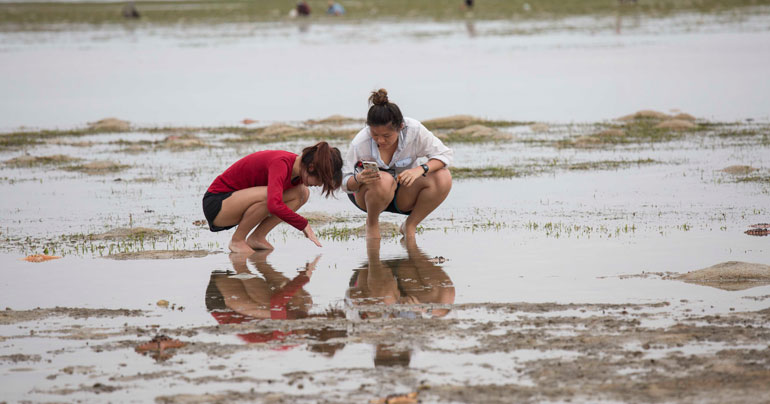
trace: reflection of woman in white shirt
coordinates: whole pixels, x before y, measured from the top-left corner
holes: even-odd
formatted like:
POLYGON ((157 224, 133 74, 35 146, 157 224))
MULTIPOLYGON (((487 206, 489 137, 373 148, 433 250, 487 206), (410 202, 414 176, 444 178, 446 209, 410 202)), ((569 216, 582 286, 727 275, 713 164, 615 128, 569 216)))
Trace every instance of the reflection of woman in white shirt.
POLYGON ((417 225, 443 202, 451 189, 452 179, 449 170, 444 168, 452 162, 453 152, 417 120, 403 117, 397 105, 389 102, 385 88, 372 93, 369 99, 371 105, 367 117, 367 127, 361 130, 353 140, 344 162, 342 187, 349 195, 350 200, 358 207, 367 213, 367 238, 380 238, 379 216, 382 211, 408 215, 400 230, 408 238, 414 237, 417 225), (361 161, 372 161, 377 163, 380 172, 362 169, 361 161))

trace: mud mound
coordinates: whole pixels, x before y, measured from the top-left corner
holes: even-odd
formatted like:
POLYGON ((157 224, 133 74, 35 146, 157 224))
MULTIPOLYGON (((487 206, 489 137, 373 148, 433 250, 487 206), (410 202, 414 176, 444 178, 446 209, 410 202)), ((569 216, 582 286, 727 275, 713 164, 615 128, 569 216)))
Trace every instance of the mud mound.
POLYGON ((763 285, 770 284, 770 266, 761 264, 733 261, 729 261, 696 271, 689 272, 675 278, 690 283, 694 283, 726 290, 741 290, 763 285))
POLYGON ((475 123, 483 122, 485 120, 469 115, 455 115, 423 121, 423 125, 430 129, 454 129, 467 127, 475 123))
POLYGON ((85 173, 94 175, 105 174, 122 170, 130 166, 119 164, 115 162, 107 160, 101 160, 99 161, 95 161, 81 165, 75 166, 66 167, 65 169, 71 171, 77 171, 85 173))
POLYGON ((758 170, 758 169, 750 166, 744 165, 734 165, 723 168, 721 171, 732 175, 746 175, 758 170))
POLYGON ((603 142, 601 138, 594 136, 590 136, 584 135, 577 138, 572 142, 572 146, 580 148, 588 148, 602 146, 603 142))
POLYGON ((128 131, 130 128, 130 123, 126 121, 111 117, 112 118, 107 118, 94 122, 88 123, 88 127, 94 130, 117 131, 128 131))
POLYGON ((203 250, 149 250, 147 251, 143 251, 120 253, 108 255, 103 258, 119 260, 131 260, 154 259, 172 259, 195 258, 206 257, 210 252, 203 250))
POLYGON ((307 120, 305 123, 309 125, 342 125, 350 123, 361 122, 361 120, 347 117, 340 115, 331 115, 331 116, 317 120, 307 120))
POLYGON ((694 129, 698 126, 692 122, 687 120, 675 119, 670 119, 662 122, 656 125, 655 128, 661 129, 682 130, 687 130, 694 129))
POLYGON ((71 157, 66 155, 56 154, 58 155, 40 156, 36 156, 24 155, 4 161, 6 165, 18 167, 30 167, 43 165, 63 164, 78 161, 81 159, 71 157))
POLYGON ((276 123, 263 128, 259 132, 260 135, 266 137, 276 137, 289 136, 297 134, 302 132, 302 129, 298 128, 288 125, 284 124, 276 123))
POLYGON ((307 212, 305 213, 301 213, 302 216, 306 218, 308 222, 314 225, 321 225, 335 221, 335 218, 332 216, 322 212, 307 212))
POLYGON ((539 133, 546 132, 550 129, 549 125, 548 125, 544 123, 536 123, 529 126, 530 130, 533 132, 539 133))
POLYGON ((696 121, 696 118, 693 116, 689 114, 685 113, 677 113, 679 114, 673 116, 672 118, 678 120, 683 120, 692 122, 696 121))
POLYGON ((488 140, 493 141, 510 140, 514 137, 511 134, 492 128, 482 125, 475 124, 477 125, 471 125, 452 132, 447 137, 448 141, 457 140, 476 140, 481 141, 488 140))
POLYGON ((642 110, 632 114, 628 115, 618 118, 618 120, 623 121, 630 121, 642 119, 657 119, 662 120, 671 118, 670 116, 664 113, 658 111, 650 110, 642 110))
POLYGON ((169 136, 165 138, 162 144, 163 147, 173 149, 183 149, 204 147, 208 145, 196 136, 191 134, 185 134, 180 136, 174 135, 169 136))
POLYGON ((109 240, 128 239, 155 238, 167 235, 171 232, 168 231, 143 227, 134 227, 132 228, 118 228, 99 234, 91 236, 91 239, 96 240, 109 240))

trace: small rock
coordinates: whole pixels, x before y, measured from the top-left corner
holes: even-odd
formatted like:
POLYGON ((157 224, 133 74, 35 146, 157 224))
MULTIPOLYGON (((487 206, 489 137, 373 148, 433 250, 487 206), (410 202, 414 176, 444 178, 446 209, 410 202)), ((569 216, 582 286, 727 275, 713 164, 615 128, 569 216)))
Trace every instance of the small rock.
POLYGON ((169 301, 162 299, 156 303, 157 306, 162 307, 168 307, 169 305, 169 301))

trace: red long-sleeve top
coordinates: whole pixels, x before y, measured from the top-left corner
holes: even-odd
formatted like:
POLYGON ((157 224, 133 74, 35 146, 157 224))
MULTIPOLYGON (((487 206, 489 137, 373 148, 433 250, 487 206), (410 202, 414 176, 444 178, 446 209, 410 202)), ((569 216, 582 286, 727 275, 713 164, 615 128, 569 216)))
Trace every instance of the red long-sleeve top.
POLYGON ((299 180, 292 182, 291 174, 297 155, 291 152, 276 150, 267 150, 253 153, 238 160, 214 180, 207 191, 213 193, 226 193, 259 186, 267 186, 267 208, 270 213, 299 230, 304 230, 308 223, 307 219, 291 210, 283 201, 283 192, 299 184, 299 180))

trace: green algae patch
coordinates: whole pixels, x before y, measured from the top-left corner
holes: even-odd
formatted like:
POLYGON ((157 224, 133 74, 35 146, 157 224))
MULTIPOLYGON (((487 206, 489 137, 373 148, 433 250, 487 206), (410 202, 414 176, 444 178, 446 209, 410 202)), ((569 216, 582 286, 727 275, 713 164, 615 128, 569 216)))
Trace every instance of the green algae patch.
MULTIPOLYGON (((319 238, 340 241, 346 241, 355 238, 361 238, 366 236, 366 226, 365 224, 358 227, 336 227, 338 226, 327 227, 317 232, 319 238)), ((399 229, 399 225, 388 222, 379 222, 380 233, 383 238, 392 238, 400 235, 399 229)))
POLYGON ((649 159, 627 160, 606 160, 591 162, 572 163, 564 167, 569 170, 602 170, 615 169, 655 164, 660 163, 659 161, 647 158, 649 159))
POLYGON ((66 164, 80 161, 81 159, 65 155, 57 154, 58 155, 38 156, 25 155, 7 160, 4 163, 9 166, 16 167, 31 167, 66 164))
POLYGON ((527 171, 518 170, 514 167, 498 166, 489 166, 485 167, 451 167, 450 169, 453 179, 484 178, 506 178, 521 177, 527 174, 527 171))

